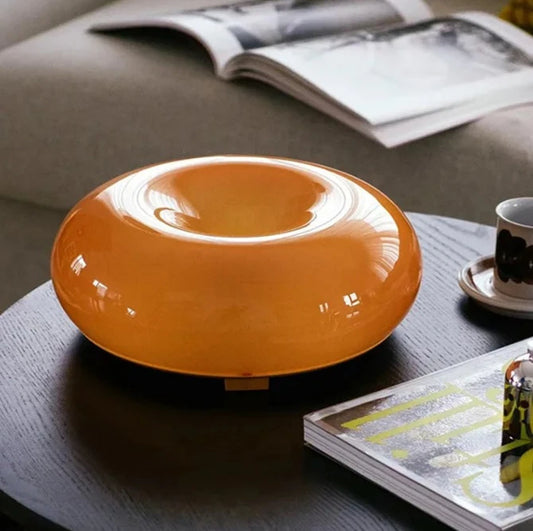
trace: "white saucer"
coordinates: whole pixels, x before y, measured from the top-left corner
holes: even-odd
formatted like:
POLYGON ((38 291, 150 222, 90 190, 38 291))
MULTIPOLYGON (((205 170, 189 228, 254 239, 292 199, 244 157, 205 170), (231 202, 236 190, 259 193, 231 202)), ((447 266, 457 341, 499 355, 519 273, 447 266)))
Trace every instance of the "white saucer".
POLYGON ((491 255, 478 258, 465 265, 463 269, 459 271, 458 278, 459 285, 466 294, 477 301, 482 306, 496 313, 512 317, 526 319, 533 319, 533 300, 512 297, 501 293, 496 290, 493 285, 494 257, 491 255))

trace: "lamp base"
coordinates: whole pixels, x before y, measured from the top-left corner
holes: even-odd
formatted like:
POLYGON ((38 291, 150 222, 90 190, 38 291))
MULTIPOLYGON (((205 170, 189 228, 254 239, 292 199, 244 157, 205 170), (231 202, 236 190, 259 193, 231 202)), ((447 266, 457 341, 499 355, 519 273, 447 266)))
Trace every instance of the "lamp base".
POLYGON ((224 381, 225 391, 250 391, 269 390, 270 377, 259 377, 257 378, 225 378, 224 381))

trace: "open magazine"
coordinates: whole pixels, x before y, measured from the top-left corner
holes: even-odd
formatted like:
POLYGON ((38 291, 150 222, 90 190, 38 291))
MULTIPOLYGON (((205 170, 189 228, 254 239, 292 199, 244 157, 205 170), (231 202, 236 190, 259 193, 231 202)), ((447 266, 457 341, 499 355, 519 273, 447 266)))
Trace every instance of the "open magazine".
POLYGON ((462 531, 533 530, 533 440, 509 438, 503 428, 504 406, 509 399, 504 382, 504 370, 513 359, 528 352, 528 339, 455 366, 396 386, 306 415, 304 419, 304 439, 307 445, 376 483, 456 529, 462 531))
POLYGON ((162 27, 173 28, 193 36, 205 46, 212 57, 217 75, 224 79, 251 77, 270 84, 389 147, 396 146, 468 122, 498 109, 533 101, 533 37, 499 18, 480 12, 462 12, 449 17, 431 18, 431 9, 421 0, 254 0, 241 3, 104 23, 91 27, 92 31, 106 31, 137 27, 162 27))

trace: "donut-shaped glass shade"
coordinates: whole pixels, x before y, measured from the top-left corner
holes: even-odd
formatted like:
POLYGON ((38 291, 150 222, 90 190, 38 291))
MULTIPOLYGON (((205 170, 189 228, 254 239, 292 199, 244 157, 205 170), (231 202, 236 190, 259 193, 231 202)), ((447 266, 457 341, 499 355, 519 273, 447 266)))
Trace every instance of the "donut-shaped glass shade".
POLYGON ((421 257, 417 238, 404 213, 384 194, 363 181, 334 169, 295 160, 246 156, 215 156, 164 163, 140 169, 106 183, 81 200, 68 214, 57 235, 51 258, 52 282, 63 309, 86 337, 111 353, 140 364, 181 373, 226 377, 254 377, 287 374, 328 366, 364 353, 384 340, 403 319, 415 299, 421 279, 421 257))

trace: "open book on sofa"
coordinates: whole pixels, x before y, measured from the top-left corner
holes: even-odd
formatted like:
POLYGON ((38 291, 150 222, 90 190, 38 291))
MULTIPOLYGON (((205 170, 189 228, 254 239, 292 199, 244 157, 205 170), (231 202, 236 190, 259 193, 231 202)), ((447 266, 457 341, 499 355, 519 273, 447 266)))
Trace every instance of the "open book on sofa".
POLYGON ((212 57, 217 75, 224 79, 250 77, 266 82, 333 117, 388 147, 396 146, 476 119, 490 112, 509 106, 533 102, 533 37, 498 18, 482 12, 462 12, 450 17, 432 18, 430 10, 421 0, 254 0, 247 2, 104 23, 92 27, 92 31, 106 31, 137 27, 168 27, 192 35, 206 47, 212 57))

